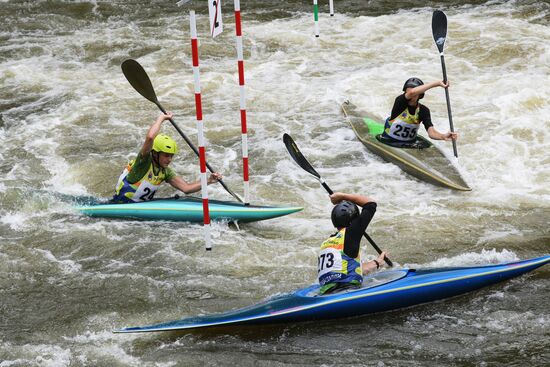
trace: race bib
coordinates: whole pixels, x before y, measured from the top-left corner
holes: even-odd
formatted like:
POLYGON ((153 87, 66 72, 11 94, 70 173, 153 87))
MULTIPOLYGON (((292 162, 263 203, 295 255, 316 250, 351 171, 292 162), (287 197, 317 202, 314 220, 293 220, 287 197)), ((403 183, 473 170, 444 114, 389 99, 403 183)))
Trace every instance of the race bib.
POLYGON ((404 141, 412 141, 416 139, 417 134, 420 124, 410 124, 405 122, 401 120, 397 120, 392 123, 390 127, 389 136, 397 140, 404 141))
POLYGON ((153 199, 154 195, 158 188, 158 185, 154 185, 148 181, 143 179, 138 188, 131 199, 136 202, 143 201, 145 201, 153 199))
POLYGON ((319 278, 325 274, 332 271, 342 271, 342 257, 340 251, 333 248, 326 248, 320 252, 318 259, 318 276, 319 278))

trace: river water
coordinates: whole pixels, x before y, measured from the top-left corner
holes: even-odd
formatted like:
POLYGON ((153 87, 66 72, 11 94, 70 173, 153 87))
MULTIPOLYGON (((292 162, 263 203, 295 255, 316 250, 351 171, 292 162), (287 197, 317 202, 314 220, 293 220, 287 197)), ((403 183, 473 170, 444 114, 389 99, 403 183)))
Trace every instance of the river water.
MULTIPOLYGON (((292 163, 281 140, 283 132, 291 134, 302 151, 334 190, 368 194, 378 201, 378 211, 368 230, 380 247, 388 249, 396 266, 456 266, 506 262, 550 253, 550 82, 550 4, 544 1, 457 1, 451 6, 433 0, 420 7, 413 1, 336 1, 336 15, 329 18, 327 1, 320 1, 320 38, 314 38, 312 7, 308 2, 242 1, 252 203, 303 205, 303 213, 236 227, 222 222, 213 224, 213 251, 206 253, 200 224, 95 219, 82 216, 56 194, 108 197, 127 159, 135 155, 158 110, 130 87, 119 68, 126 58, 136 58, 148 72, 163 106, 175 113, 176 123, 196 142, 188 15, 191 6, 197 11, 208 159, 234 191, 242 193, 239 107, 232 3, 223 4, 225 31, 215 40, 207 36, 209 26, 205 2, 177 7, 175 1, 0 1, 0 336, 0 366, 365 366, 520 366, 550 365, 550 268, 461 297, 393 312, 337 321, 171 334, 119 335, 111 330, 241 307, 316 282, 316 248, 332 231, 329 215, 331 204, 315 179, 292 163), (348 99, 365 111, 385 117, 406 78, 415 75, 427 81, 441 78, 441 63, 431 35, 431 14, 438 7, 447 13, 449 25, 445 54, 455 126, 460 134, 457 163, 473 192, 457 192, 420 182, 367 151, 343 120, 338 105, 348 99)), ((449 130, 444 92, 440 87, 425 94, 437 130, 449 130)), ((199 176, 196 158, 180 139, 181 152, 172 163, 177 172, 191 181, 199 176)), ((210 186, 210 198, 231 199, 220 187, 210 186)), ((374 251, 365 243, 363 257, 374 257, 374 251)), ((451 156, 451 145, 443 142, 440 146, 451 156)), ((177 136, 167 123, 162 132, 177 136)), ((175 193, 165 186, 163 196, 175 193)))

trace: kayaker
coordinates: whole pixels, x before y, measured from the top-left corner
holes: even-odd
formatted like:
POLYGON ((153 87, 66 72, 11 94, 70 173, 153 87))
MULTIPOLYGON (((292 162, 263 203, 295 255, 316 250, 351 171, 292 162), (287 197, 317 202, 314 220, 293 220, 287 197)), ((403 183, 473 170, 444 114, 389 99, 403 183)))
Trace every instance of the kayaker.
MULTIPOLYGON (((166 114, 162 113, 159 116, 149 129, 145 138, 143 145, 136 158, 129 163, 120 176, 117 184, 115 188, 115 194, 111 201, 123 203, 145 201, 153 199, 155 193, 161 184, 165 181, 175 188, 187 194, 196 192, 201 189, 201 185, 200 180, 189 183, 175 173, 173 169, 168 167, 177 151, 177 144, 171 137, 159 133, 163 122, 172 118, 174 113, 168 111, 166 114)), ((207 180, 208 184, 214 183, 223 178, 221 174, 216 172, 210 175, 207 180)))
POLYGON ((386 120, 383 133, 380 140, 385 143, 406 143, 415 141, 420 123, 422 123, 428 133, 429 137, 435 140, 444 140, 449 141, 458 139, 458 133, 454 132, 441 133, 434 128, 431 119, 430 109, 418 101, 423 98, 426 91, 432 88, 437 87, 448 88, 450 84, 439 80, 426 84, 419 78, 412 77, 405 82, 403 88, 404 93, 396 97, 390 117, 386 120))
POLYGON ((371 198, 361 195, 336 192, 329 196, 331 201, 335 205, 331 214, 332 223, 339 230, 322 243, 318 259, 318 278, 320 285, 320 295, 341 290, 352 287, 360 287, 364 275, 380 268, 385 264, 384 258, 388 255, 384 250, 377 259, 361 263, 360 244, 362 236, 375 213, 377 205, 371 198), (363 207, 360 214, 358 206, 363 207))

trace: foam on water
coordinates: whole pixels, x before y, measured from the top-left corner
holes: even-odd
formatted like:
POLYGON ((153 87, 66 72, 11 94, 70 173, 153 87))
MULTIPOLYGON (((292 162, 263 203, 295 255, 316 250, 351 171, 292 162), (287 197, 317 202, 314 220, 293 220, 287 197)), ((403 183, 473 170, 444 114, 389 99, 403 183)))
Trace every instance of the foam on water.
MULTIPOLYGON (((382 119, 387 116, 404 80, 415 74, 426 82, 441 78, 440 60, 430 30, 432 8, 407 9, 375 16, 357 12, 322 18, 322 37, 313 38, 311 13, 293 11, 290 17, 275 19, 243 8, 252 203, 302 205, 305 211, 283 218, 233 228, 226 223, 212 224, 213 251, 206 253, 200 224, 124 221, 82 217, 53 196, 32 195, 37 189, 73 195, 110 196, 124 164, 138 152, 148 127, 158 115, 157 108, 133 91, 119 70, 123 59, 134 57, 144 66, 165 109, 174 111, 177 123, 192 141, 197 141, 187 14, 167 7, 161 17, 144 4, 134 5, 124 14, 115 12, 126 5, 94 2, 62 5, 86 7, 86 15, 52 14, 47 2, 28 3, 23 11, 23 23, 0 28, 0 91, 4 97, 0 119, 0 216, 0 244, 6 323, 49 330, 29 335, 6 329, 0 366, 97 364, 172 365, 156 353, 180 359, 187 352, 198 361, 243 361, 240 357, 222 355, 224 351, 242 350, 242 338, 198 336, 152 343, 134 343, 135 336, 111 336, 110 329, 235 308, 316 282, 316 255, 319 244, 333 231, 329 216, 332 205, 316 179, 293 163, 281 140, 283 132, 291 134, 304 154, 333 190, 368 194, 378 201, 378 211, 367 231, 382 249, 388 248, 394 263, 419 268, 503 263, 547 252, 550 165, 549 152, 550 30, 545 23, 548 8, 509 1, 446 8, 449 24, 445 53, 455 127, 460 133, 457 164, 474 191, 459 193, 420 182, 366 150, 343 120, 339 106, 346 99, 382 119), (40 284, 43 300, 30 298, 40 284)), ((352 366, 362 363, 363 356, 334 350, 344 335, 364 335, 366 330, 377 330, 369 345, 355 344, 350 349, 385 353, 396 360, 413 359, 451 364, 445 338, 453 337, 469 357, 461 357, 464 364, 475 363, 487 356, 478 344, 528 347, 513 336, 531 332, 544 338, 549 316, 537 306, 546 288, 545 275, 513 287, 513 293, 499 287, 473 299, 423 309, 347 323, 320 328, 314 336, 289 326, 282 344, 268 339, 246 341, 247 355, 274 353, 272 360, 286 361, 279 352, 302 356, 305 365, 318 363, 319 344, 352 366), (424 338, 422 330, 439 330, 442 340, 424 338), (467 336, 473 324, 485 339, 467 336)), ((201 76, 208 159, 234 191, 242 193, 237 78, 232 21, 226 21, 226 31, 215 39, 209 38, 205 13, 199 12, 201 76)), ((436 129, 448 131, 444 90, 428 90, 424 101, 431 109, 436 129)), ((191 181, 198 177, 197 158, 178 137, 182 153, 172 163, 177 172, 191 181)), ((218 184, 208 187, 211 198, 230 199, 218 184)), ((437 142, 449 157, 452 153, 451 143, 437 142)), ((363 250, 364 258, 373 258, 374 252, 367 243, 363 250)), ((167 123, 161 131, 178 136, 167 123)), ((174 191, 166 187, 160 192, 170 196, 174 191)))
MULTIPOLYGON (((416 19, 405 34, 394 27, 410 18, 411 10, 377 17, 341 15, 330 20, 330 30, 316 43, 312 42, 307 14, 269 22, 248 22, 245 40, 251 138, 252 190, 259 200, 270 200, 268 186, 275 176, 284 177, 280 182, 284 191, 295 191, 295 185, 309 179, 300 169, 289 169, 287 156, 279 141, 282 132, 287 131, 307 147, 303 150, 335 190, 367 192, 382 203, 378 216, 399 217, 405 213, 419 217, 443 215, 461 217, 449 205, 460 207, 461 202, 447 192, 416 181, 394 167, 367 153, 341 119, 337 105, 348 98, 370 112, 385 117, 404 79, 412 74, 431 80, 440 78, 439 60, 432 44, 429 23, 431 9, 412 10, 416 19), (448 199, 430 204, 433 191, 448 199), (414 34, 422 41, 407 42, 408 34, 414 34)), ((493 16, 492 23, 478 16, 480 8, 470 7, 448 12, 450 26, 446 52, 456 124, 462 135, 459 141, 460 163, 477 192, 466 200, 477 207, 497 201, 512 211, 521 203, 532 205, 549 198, 546 183, 548 164, 539 164, 548 148, 548 122, 540 124, 548 105, 545 98, 549 87, 540 76, 547 72, 547 28, 513 16, 514 7, 505 5, 499 8, 481 7, 493 16), (505 43, 514 29, 522 29, 518 47, 533 50, 542 58, 528 63, 504 50, 489 46, 505 43), (472 52, 480 34, 491 41, 476 48, 487 54, 476 55, 472 52)), ((3 63, 7 73, 6 85, 35 91, 40 97, 37 102, 22 105, 32 109, 51 104, 46 113, 30 114, 19 127, 10 117, 22 112, 16 107, 5 114, 10 129, 1 131, 13 144, 3 146, 2 157, 11 157, 14 149, 31 136, 43 135, 24 146, 48 173, 44 185, 65 193, 109 192, 115 178, 108 180, 115 168, 93 188, 87 185, 86 170, 79 167, 79 160, 96 167, 102 154, 88 161, 86 148, 70 155, 81 143, 95 151, 103 150, 92 145, 98 134, 107 153, 112 152, 121 164, 128 158, 128 149, 137 150, 145 130, 156 114, 151 104, 150 112, 142 113, 147 103, 126 85, 113 59, 124 58, 124 49, 116 40, 131 35, 121 22, 114 20, 97 32, 78 31, 59 40, 47 39, 46 46, 56 52, 3 63), (108 47, 99 52, 98 62, 91 62, 80 45, 98 45, 97 39, 104 39, 108 47), (123 130, 127 132, 121 148, 116 146, 123 130), (97 109, 106 103, 114 106, 105 110, 97 109), (127 120, 139 120, 138 127, 127 120), (59 135, 68 135, 60 143, 59 135)), ((232 149, 238 138, 238 133, 226 143, 219 138, 238 131, 237 113, 230 113, 237 105, 233 49, 222 45, 231 44, 231 34, 225 33, 219 41, 201 37, 202 75, 210 158, 234 183, 239 181, 238 150, 232 149)), ((190 104, 192 93, 188 51, 178 42, 186 37, 185 32, 177 31, 174 36, 163 40, 165 52, 155 51, 140 59, 152 77, 162 100, 178 109, 186 131, 194 137, 195 131, 190 104), (177 56, 180 68, 164 63, 164 53, 177 56)), ((426 103, 431 106, 437 129, 446 130, 443 90, 427 92, 426 103)), ((326 212, 325 193, 313 183, 306 188, 308 200, 303 200, 314 214, 326 212)), ((8 178, 13 179, 22 175, 29 167, 15 164, 8 178)), ((145 34, 131 38, 133 43, 145 42, 148 49, 154 42, 145 34)), ((196 172, 175 161, 175 167, 184 172, 196 172)), ((27 42, 44 42, 29 36, 27 42)), ((223 190, 212 188, 214 193, 223 195, 223 190)), ((185 16, 171 19, 183 23, 185 16)), ((449 152, 450 144, 443 144, 449 152)))
MULTIPOLYGON (((410 14, 403 12, 391 16, 350 18, 343 15, 334 21, 332 32, 323 37, 320 47, 313 47, 306 31, 305 15, 289 20, 284 27, 273 29, 276 22, 248 25, 248 39, 255 52, 247 60, 250 113, 252 170, 261 174, 263 170, 258 162, 271 155, 279 159, 286 159, 280 144, 272 144, 280 138, 282 131, 311 131, 306 135, 297 136, 318 152, 311 157, 323 157, 321 163, 341 166, 342 162, 364 164, 364 149, 340 119, 338 105, 344 98, 349 98, 371 112, 384 116, 389 110, 393 96, 398 93, 401 81, 411 73, 434 79, 438 77, 438 61, 429 42, 422 42, 415 48, 400 49, 398 39, 404 36, 389 26, 388 17, 398 23, 410 14), (286 112, 273 119, 257 121, 254 114, 265 110, 277 110, 281 104, 286 107, 286 112), (298 103, 288 104, 291 95, 304 96, 298 103), (352 51, 347 53, 334 46, 343 42, 352 51), (273 125, 287 127, 276 132, 265 127, 273 125), (282 89, 276 80, 285 74, 285 85, 282 89), (274 44, 283 47, 285 51, 270 52, 274 44), (365 50, 355 62, 350 64, 358 50, 365 50), (387 60, 404 58, 409 62, 392 63, 387 60), (342 144, 346 145, 346 154, 341 156, 342 144), (327 130, 320 137, 319 129, 327 130), (296 29, 285 33, 285 28, 296 29), (275 98, 273 103, 268 102, 268 98, 275 98), (357 30, 350 34, 349 29, 357 30)), ((529 161, 537 162, 537 155, 544 152, 544 147, 537 148, 535 157, 531 158, 532 141, 522 142, 509 136, 511 127, 504 127, 500 132, 482 128, 491 122, 475 123, 461 116, 461 106, 487 106, 486 95, 494 95, 494 89, 489 94, 482 90, 479 97, 466 92, 464 84, 479 84, 461 65, 455 66, 458 51, 453 43, 469 36, 465 28, 461 34, 460 23, 480 22, 473 12, 459 15, 451 24, 460 24, 457 30, 451 29, 447 49, 456 53, 447 56, 448 68, 458 75, 451 91, 458 118, 456 124, 461 131, 473 131, 477 135, 490 131, 478 140, 486 142, 478 147, 487 151, 481 155, 488 157, 487 161, 479 160, 479 154, 468 156, 469 148, 461 156, 461 162, 469 173, 478 172, 471 177, 476 188, 482 187, 484 192, 476 195, 477 200, 501 199, 511 188, 524 193, 527 187, 532 188, 539 175, 547 171, 542 167, 525 165, 529 161), (488 164, 480 178, 479 164, 488 164), (502 178, 495 186, 494 177, 502 178), (515 153, 518 149, 524 153, 519 156, 515 153), (525 182, 517 181, 516 177, 522 177, 525 182)), ((212 59, 204 50, 203 75, 205 108, 213 108, 212 101, 225 101, 215 105, 223 107, 207 114, 207 132, 217 132, 221 126, 231 126, 231 131, 237 128, 236 114, 226 114, 227 109, 236 105, 236 87, 230 82, 234 77, 234 64, 230 61, 232 50, 228 48, 226 58, 212 59), (207 86, 221 78, 225 80, 209 90, 207 86), (215 121, 215 128, 208 130, 208 121, 215 121), (218 73, 211 72, 215 67, 218 73)), ((83 193, 84 188, 77 178, 66 180, 76 168, 72 162, 67 166, 54 150, 59 147, 51 146, 43 163, 53 174, 47 184, 72 193, 83 193)), ((238 171, 237 152, 219 147, 219 142, 213 141, 214 146, 209 150, 210 157, 222 170, 230 172, 238 171)), ((174 74, 173 78, 163 78, 159 94, 163 98, 166 90, 177 90, 181 98, 189 100, 191 88, 180 89, 182 79, 189 86, 189 74, 166 70, 164 74, 174 74)), ((426 99, 438 121, 445 119, 445 110, 441 90, 428 92, 426 99)), ((61 124, 62 116, 74 121, 78 121, 78 112, 65 104, 59 111, 60 115, 44 124, 34 124, 40 128, 52 129, 61 124)), ((58 94, 73 93, 79 95, 80 105, 93 106, 105 99, 106 95, 85 100, 86 91, 68 84, 58 94)), ((503 95, 490 104, 504 110, 499 117, 502 123, 509 123, 507 106, 515 106, 516 95, 503 95)), ((391 197, 409 185, 410 178, 403 174, 397 174, 397 187, 390 189, 391 197)), ((121 84, 119 71, 110 67, 110 82, 96 87, 113 89, 115 82, 121 84)), ((522 113, 523 126, 540 130, 543 135, 547 129, 533 122, 539 109, 535 109, 533 118, 526 122, 522 113)), ((397 170, 391 170, 386 177, 373 166, 375 175, 386 181, 395 181, 397 170)), ((430 39, 429 29, 420 25, 428 22, 417 21, 415 25, 417 33, 426 35, 422 39, 430 39)), ((131 140, 136 142, 133 149, 137 150, 142 133, 137 129, 133 129, 131 140)), ((202 39, 203 47, 209 51, 216 41, 202 39)), ((417 16, 429 20, 430 11, 419 9, 417 16)), ((539 86, 531 84, 536 92, 544 96, 544 82, 539 86)), ((34 143, 33 152, 49 145, 45 142, 34 143)), ((493 81, 507 65, 491 72, 493 81)), ((464 135, 459 144, 471 145, 469 137, 464 135)), ((141 62, 157 62, 152 53, 141 62)), ((194 125, 185 123, 190 135, 194 135, 194 125)), ((533 82, 537 81, 540 69, 533 69, 533 82)), ((143 125, 149 124, 152 118, 140 118, 143 125)), ((511 86, 496 86, 495 90, 509 90, 511 86)), ((363 191, 373 190, 369 185, 360 185, 363 191)), ((120 119, 109 117, 109 123, 119 123, 120 119)), ((28 71, 15 71, 17 75, 29 75, 28 71)), ((229 173, 231 178, 238 182, 238 174, 229 173)), ((153 65, 151 75, 161 74, 153 65)), ((104 73, 94 64, 96 75, 104 73)), ((486 75, 479 71, 475 75, 483 79, 486 75)), ((445 124, 436 124, 441 130, 445 130, 445 124)), ((37 70, 36 75, 44 75, 44 70, 37 70)), ((379 191, 388 192, 386 184, 379 191)), ((47 83, 43 79, 36 79, 40 84, 47 83)), ((291 177, 294 173, 286 171, 285 175, 291 177)), ((348 186, 342 189, 352 190, 357 188, 348 186)), ((297 169, 294 174, 303 175, 297 169)), ((359 182, 355 177, 350 182, 359 182)), ((517 79, 508 78, 510 83, 517 79)), ((477 113, 486 107, 476 109, 477 113)))
POLYGON ((61 272, 67 274, 72 273, 76 273, 80 272, 82 268, 80 264, 78 264, 71 260, 60 260, 55 257, 50 251, 38 249, 36 251, 41 254, 47 261, 54 264, 60 268, 61 272))
MULTIPOLYGON (((465 266, 472 266, 488 264, 496 264, 517 261, 521 259, 514 253, 505 249, 499 251, 496 249, 484 250, 479 253, 470 252, 451 257, 445 257, 437 259, 426 264, 420 265, 423 267, 442 267, 465 266)), ((412 268, 420 266, 418 265, 407 264, 407 266, 412 268)))

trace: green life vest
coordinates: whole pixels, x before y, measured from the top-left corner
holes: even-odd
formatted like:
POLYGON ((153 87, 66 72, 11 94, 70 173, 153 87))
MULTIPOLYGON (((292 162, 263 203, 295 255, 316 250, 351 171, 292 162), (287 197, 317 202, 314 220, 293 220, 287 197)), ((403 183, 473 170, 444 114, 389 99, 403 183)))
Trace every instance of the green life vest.
POLYGON ((120 176, 115 189, 115 194, 112 201, 131 202, 137 202, 151 200, 162 183, 166 178, 166 171, 160 167, 157 174, 155 174, 152 161, 147 172, 140 180, 134 183, 129 183, 127 179, 128 174, 130 173, 135 162, 135 160, 131 160, 120 176))

